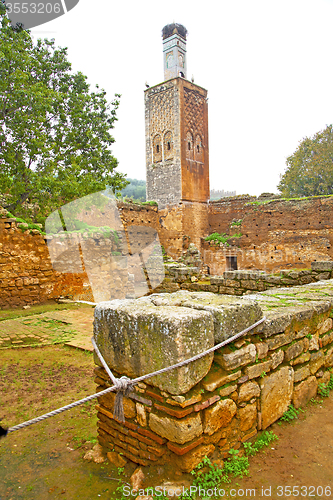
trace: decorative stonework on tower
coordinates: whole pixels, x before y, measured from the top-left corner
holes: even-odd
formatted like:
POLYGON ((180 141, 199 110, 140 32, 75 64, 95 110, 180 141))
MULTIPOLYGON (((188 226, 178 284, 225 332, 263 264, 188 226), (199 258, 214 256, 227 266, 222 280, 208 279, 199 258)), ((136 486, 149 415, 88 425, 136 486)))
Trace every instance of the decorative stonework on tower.
POLYGON ((179 24, 172 24, 164 27, 162 32, 165 82, 149 88, 145 92, 146 152, 147 186, 147 200, 153 200, 158 202, 160 208, 177 205, 184 201, 206 203, 209 198, 208 124, 207 91, 195 84, 186 80, 186 28, 179 24))
POLYGON ((186 39, 187 31, 185 27, 179 24, 171 24, 164 27, 162 31, 163 43, 164 71, 164 79, 165 81, 179 76, 186 79, 186 39))

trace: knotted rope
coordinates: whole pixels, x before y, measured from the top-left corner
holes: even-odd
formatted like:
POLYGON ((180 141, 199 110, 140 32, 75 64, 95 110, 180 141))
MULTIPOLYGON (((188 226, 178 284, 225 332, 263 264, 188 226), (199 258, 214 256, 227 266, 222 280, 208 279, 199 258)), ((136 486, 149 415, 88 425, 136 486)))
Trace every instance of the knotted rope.
POLYGON ((189 363, 197 360, 232 342, 256 327, 265 321, 267 317, 263 316, 260 320, 238 333, 226 340, 197 355, 168 367, 159 370, 136 378, 132 380, 126 377, 116 378, 112 373, 101 354, 93 338, 92 342, 98 356, 111 379, 114 385, 104 390, 87 397, 45 414, 10 428, 6 429, 0 426, 0 438, 5 436, 10 433, 46 419, 68 410, 84 403, 113 391, 118 391, 119 396, 116 395, 115 406, 115 411, 119 412, 119 416, 123 418, 122 422, 124 422, 123 403, 123 397, 129 395, 134 385, 146 379, 166 372, 176 368, 179 368, 189 363))

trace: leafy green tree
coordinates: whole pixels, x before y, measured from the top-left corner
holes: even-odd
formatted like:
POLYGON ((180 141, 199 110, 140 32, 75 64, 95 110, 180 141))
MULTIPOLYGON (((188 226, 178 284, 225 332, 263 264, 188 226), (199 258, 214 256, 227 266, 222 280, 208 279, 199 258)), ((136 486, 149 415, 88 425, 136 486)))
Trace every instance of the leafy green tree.
POLYGON ((291 156, 286 159, 287 167, 286 171, 281 178, 278 188, 284 196, 289 197, 324 195, 333 194, 333 126, 329 125, 323 130, 317 133, 312 137, 303 139, 296 150, 291 156))
POLYGON ((129 183, 121 192, 121 196, 124 197, 129 197, 135 199, 133 200, 146 201, 146 181, 144 180, 140 180, 128 178, 127 179, 129 183))
POLYGON ((106 92, 97 86, 94 91, 90 91, 86 76, 79 72, 74 74, 67 58, 67 48, 56 48, 54 40, 40 39, 34 44, 29 32, 18 27, 12 28, 6 14, 2 0, 0 1, 0 192, 6 200, 5 208, 30 220, 34 219, 40 222, 54 209, 70 201, 110 186, 115 193, 128 184, 123 174, 116 172, 117 162, 109 149, 114 140, 109 131, 114 127, 120 94, 116 94, 112 102, 108 103, 105 96, 106 92))

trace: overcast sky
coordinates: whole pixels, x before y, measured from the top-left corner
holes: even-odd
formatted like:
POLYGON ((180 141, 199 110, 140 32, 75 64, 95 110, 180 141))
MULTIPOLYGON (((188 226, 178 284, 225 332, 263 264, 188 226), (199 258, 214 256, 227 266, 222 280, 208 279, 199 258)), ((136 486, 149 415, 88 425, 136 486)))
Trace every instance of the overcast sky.
POLYGON ((98 84, 106 90, 110 102, 116 92, 122 94, 117 123, 113 132, 116 141, 112 151, 119 161, 119 170, 137 179, 145 179, 144 89, 146 80, 151 86, 163 82, 163 60, 161 31, 164 25, 174 22, 183 24, 188 29, 187 46, 187 79, 194 75, 195 83, 207 89, 209 98, 210 189, 236 190, 237 194, 259 194, 263 192, 276 192, 280 176, 286 168, 285 159, 294 152, 300 140, 317 132, 333 121, 333 60, 332 56, 333 34, 333 0, 209 0, 205 2, 193 0, 145 1, 80 0, 79 4, 67 14, 53 21, 32 29, 34 37, 55 38, 57 45, 68 47, 68 56, 75 70, 85 74, 92 85, 98 84))

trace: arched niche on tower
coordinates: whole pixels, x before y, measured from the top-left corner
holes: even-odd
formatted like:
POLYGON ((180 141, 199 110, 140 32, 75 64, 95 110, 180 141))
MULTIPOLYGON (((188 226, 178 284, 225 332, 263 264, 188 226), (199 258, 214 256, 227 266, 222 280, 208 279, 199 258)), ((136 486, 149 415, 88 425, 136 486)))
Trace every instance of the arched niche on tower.
POLYGON ((162 161, 162 145, 161 136, 158 134, 154 136, 153 141, 153 164, 158 163, 162 161))
POLYGON ((194 158, 194 149, 193 136, 191 132, 189 130, 186 135, 186 159, 193 160, 194 158))
POLYGON ((195 138, 194 149, 194 155, 195 161, 202 163, 204 162, 204 154, 201 136, 198 133, 195 138))
POLYGON ((164 145, 163 143, 164 149, 164 160, 169 160, 173 159, 173 139, 171 130, 164 133, 164 145))

